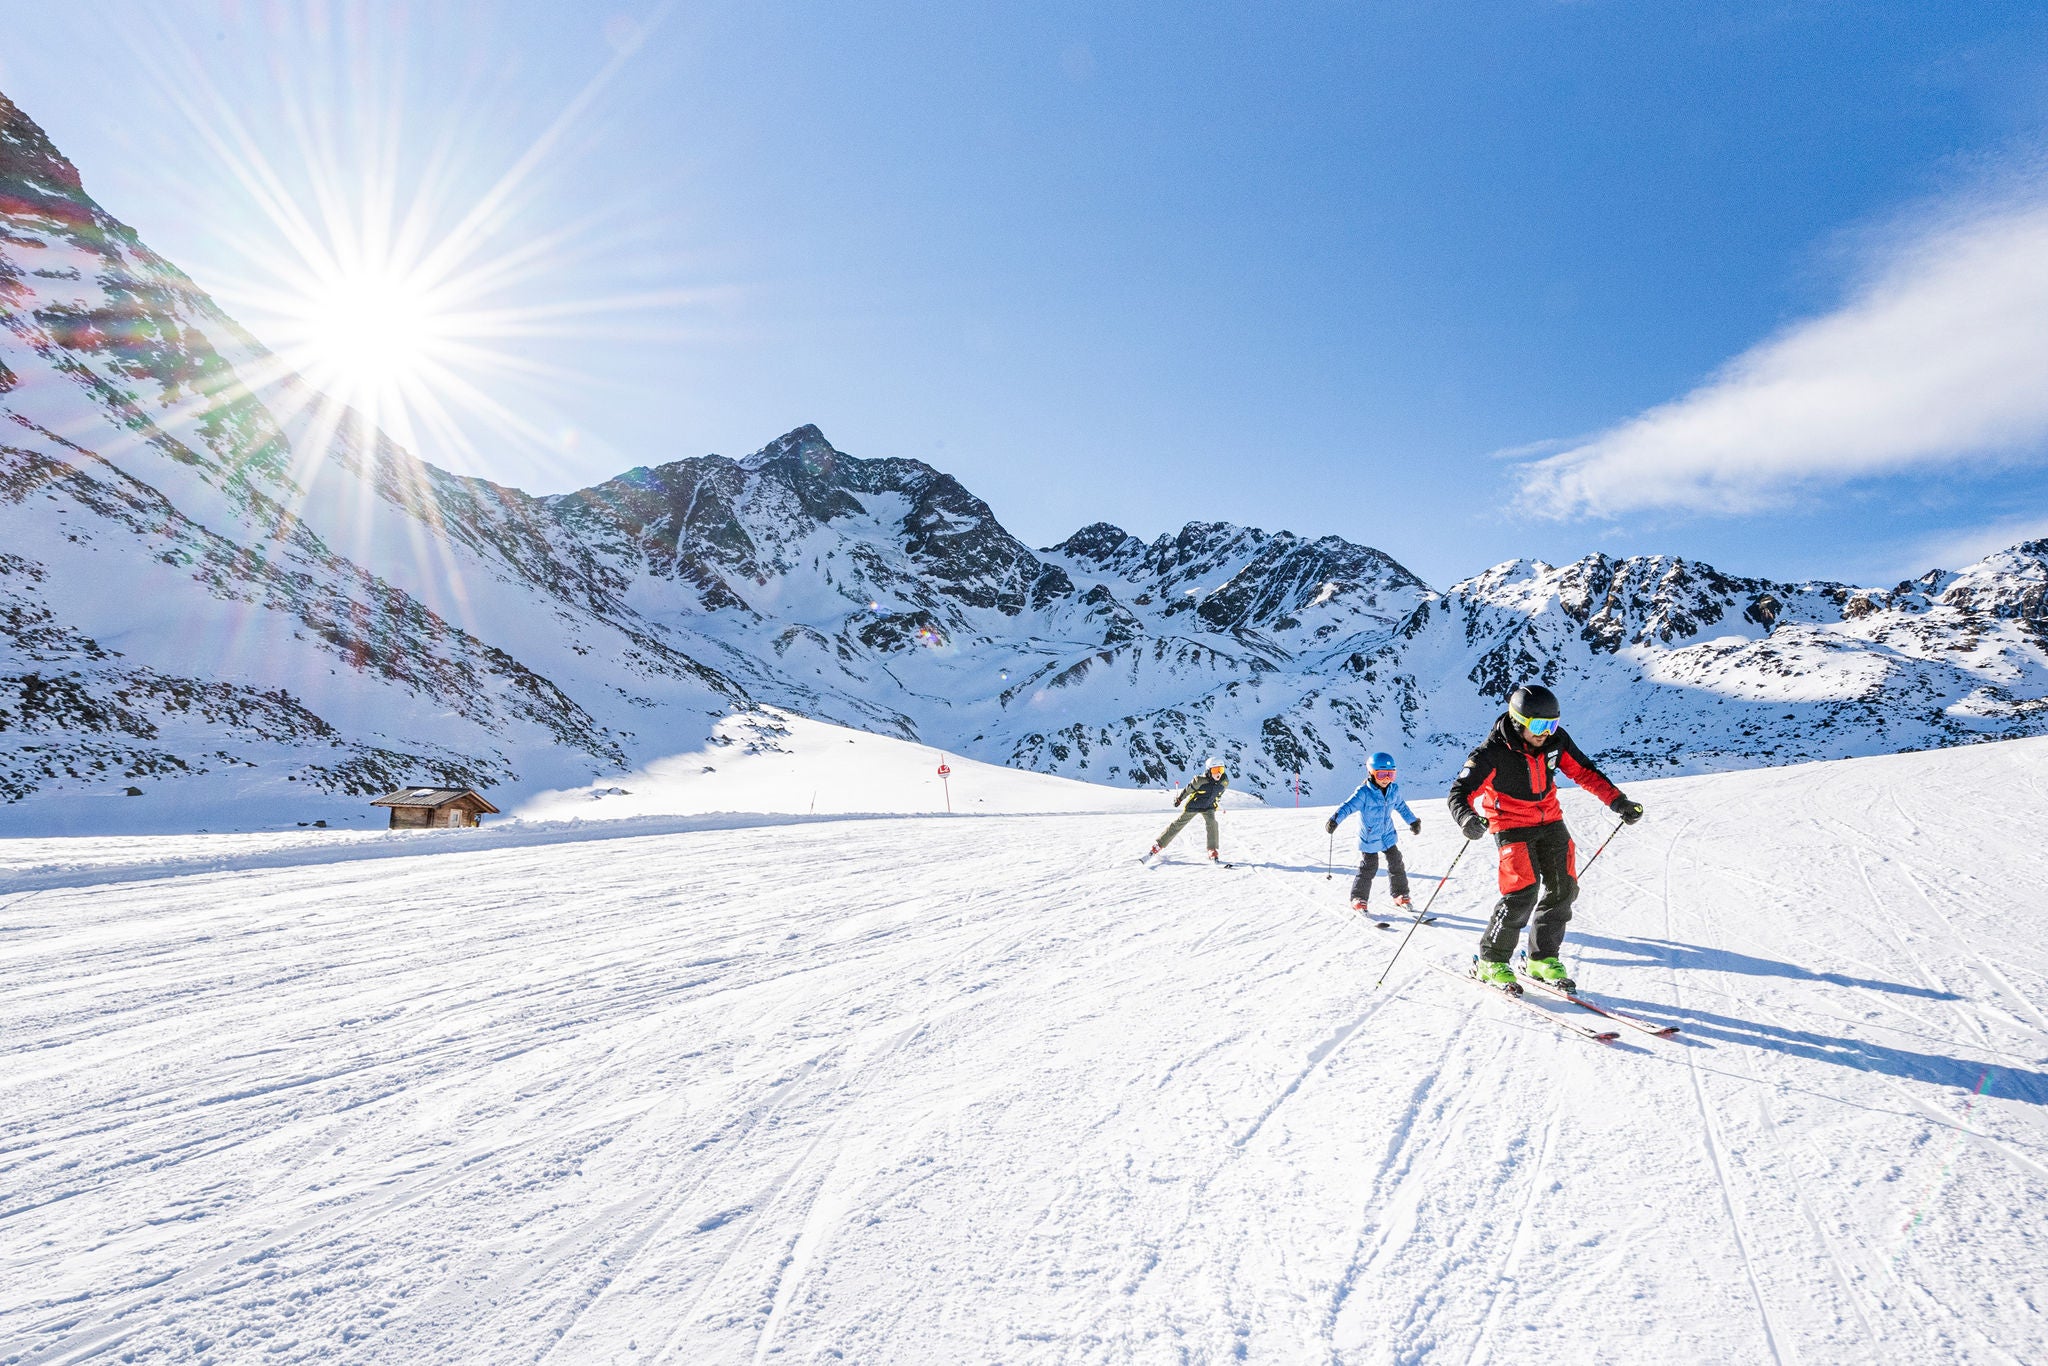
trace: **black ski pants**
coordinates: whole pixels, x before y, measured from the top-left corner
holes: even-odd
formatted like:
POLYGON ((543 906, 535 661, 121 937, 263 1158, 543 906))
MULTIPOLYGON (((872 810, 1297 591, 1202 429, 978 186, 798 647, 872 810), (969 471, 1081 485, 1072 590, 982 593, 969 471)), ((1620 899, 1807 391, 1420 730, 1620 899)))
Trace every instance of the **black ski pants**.
POLYGON ((1404 860, 1399 847, 1394 845, 1381 852, 1362 852, 1360 866, 1351 888, 1351 900, 1355 903, 1368 901, 1380 860, 1384 856, 1387 865, 1391 895, 1397 898, 1409 896, 1409 885, 1404 860))
POLYGON ((1500 858, 1499 885, 1502 894, 1480 942, 1479 956, 1489 962, 1506 963, 1534 910, 1529 949, 1531 958, 1555 956, 1561 948, 1578 889, 1575 846, 1563 821, 1499 832, 1496 836, 1500 858))

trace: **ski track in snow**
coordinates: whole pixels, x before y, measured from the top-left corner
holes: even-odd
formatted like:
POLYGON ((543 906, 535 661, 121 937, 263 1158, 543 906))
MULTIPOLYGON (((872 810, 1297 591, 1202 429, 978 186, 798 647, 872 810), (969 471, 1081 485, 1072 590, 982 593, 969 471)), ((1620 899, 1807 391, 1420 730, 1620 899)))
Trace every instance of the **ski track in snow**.
MULTIPOLYGON (((2040 792, 2048 744, 2030 742, 1636 785, 1652 819, 1620 836, 1589 875, 1567 950, 1587 990, 1684 1032, 1595 1046, 1427 970, 1468 957, 1494 895, 1484 848, 1462 864, 1381 989, 1371 989, 1399 940, 1347 911, 1348 876, 1325 879, 1319 810, 1228 813, 1229 869, 1136 863, 1159 814, 754 823, 443 843, 403 855, 354 835, 287 854, 215 840, 201 868, 179 839, 126 841, 101 882, 77 859, 53 876, 46 841, 0 902, 0 1365, 117 1360, 617 1362, 902 1361, 1484 1363, 1519 1361, 2029 1362, 2047 1360, 2048 1004, 2033 810, 1982 794, 2040 792)), ((1458 851, 1447 821, 1432 821, 1409 854, 1423 884, 1458 851)), ((1595 845, 1612 821, 1571 793, 1574 828, 1595 845)))

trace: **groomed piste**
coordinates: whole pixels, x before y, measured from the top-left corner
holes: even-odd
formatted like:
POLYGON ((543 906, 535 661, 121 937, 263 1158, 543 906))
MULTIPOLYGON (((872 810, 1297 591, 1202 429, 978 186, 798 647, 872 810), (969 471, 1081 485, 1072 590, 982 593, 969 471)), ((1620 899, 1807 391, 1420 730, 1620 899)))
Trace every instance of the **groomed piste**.
MULTIPOLYGON (((1167 815, 1166 798, 955 771, 948 819, 920 747, 801 725, 751 757, 817 783, 714 757, 552 799, 532 820, 474 832, 7 841, 0 859, 0 1361, 744 1362, 748 1361, 2025 1362, 2048 1360, 2048 984, 2039 836, 2048 742, 2032 741, 1629 785, 1650 811, 1590 873, 1566 954, 1586 990, 1681 1033, 1592 1044, 1431 969, 1465 964, 1494 890, 1469 858, 1380 990, 1371 989, 1397 939, 1348 913, 1344 864, 1327 880, 1321 809, 1225 809, 1226 870, 1199 866, 1199 840, 1154 870, 1135 862, 1167 815), (626 820, 571 817, 622 803, 626 820)), ((1410 793, 1426 823, 1408 858, 1425 895, 1460 844, 1436 793, 1410 793)), ((1585 845, 1614 821, 1576 792, 1566 809, 1585 845)))

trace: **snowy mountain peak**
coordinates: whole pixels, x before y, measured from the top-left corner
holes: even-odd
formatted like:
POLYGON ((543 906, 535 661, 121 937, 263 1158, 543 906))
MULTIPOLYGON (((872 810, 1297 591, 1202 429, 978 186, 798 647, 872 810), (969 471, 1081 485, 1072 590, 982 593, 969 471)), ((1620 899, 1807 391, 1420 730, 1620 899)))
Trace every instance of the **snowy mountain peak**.
POLYGON ((1210 751, 1226 755, 1241 789, 1317 793, 1352 782, 1369 750, 1391 748, 1416 786, 1444 779, 1516 682, 1539 677, 1567 692, 1578 733, 1618 774, 1736 767, 2048 732, 2048 542, 2036 541, 1887 590, 1738 578, 1675 556, 1504 562, 1440 594, 1382 551, 1346 540, 1200 520, 1148 542, 1102 521, 1035 552, 959 479, 918 460, 853 457, 802 425, 739 460, 710 454, 647 464, 578 492, 542 498, 445 471, 342 423, 192 285, 86 196, 76 172, 17 107, 0 105, 0 422, 0 678, 0 798, 35 801, 44 825, 190 827, 232 812, 361 818, 360 797, 412 782, 491 786, 509 801, 698 749, 716 718, 763 703, 997 763, 1114 784, 1167 784, 1210 751))
POLYGON ((41 128, 4 94, 0 92, 0 186, 0 213, 9 218, 31 216, 62 219, 74 217, 77 207, 87 202, 78 170, 55 147, 41 128))
POLYGON ((1062 556, 1080 567, 1100 573, 1122 575, 1126 569, 1141 562, 1148 549, 1143 541, 1108 522, 1096 522, 1082 528, 1058 545, 1045 550, 1044 554, 1062 556))
POLYGON ((1939 600, 1946 606, 1966 609, 2001 618, 2015 618, 2037 624, 2048 623, 2048 539, 2036 539, 1993 554, 1944 582, 1930 574, 1940 586, 1939 600))

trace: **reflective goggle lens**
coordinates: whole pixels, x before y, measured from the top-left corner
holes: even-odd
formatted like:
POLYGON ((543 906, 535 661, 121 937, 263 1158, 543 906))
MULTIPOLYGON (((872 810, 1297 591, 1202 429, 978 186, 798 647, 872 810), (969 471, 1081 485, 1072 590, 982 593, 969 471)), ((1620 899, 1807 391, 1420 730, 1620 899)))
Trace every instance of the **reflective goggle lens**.
POLYGON ((1376 780, 1385 781, 1391 780, 1397 775, 1397 770, 1391 769, 1377 769, 1372 771, 1372 775, 1376 780))
POLYGON ((1512 717, 1534 738, 1545 738, 1561 728, 1561 718, 1527 718, 1516 714, 1512 717))

